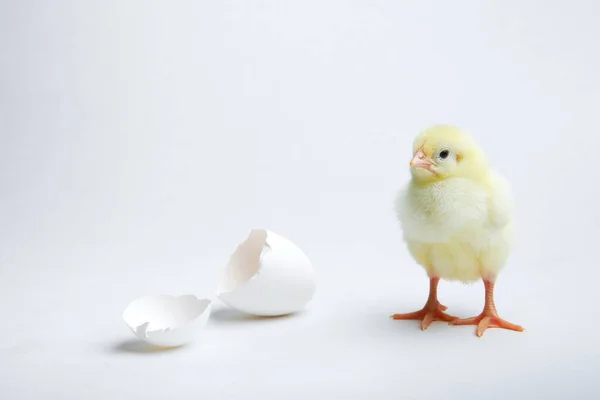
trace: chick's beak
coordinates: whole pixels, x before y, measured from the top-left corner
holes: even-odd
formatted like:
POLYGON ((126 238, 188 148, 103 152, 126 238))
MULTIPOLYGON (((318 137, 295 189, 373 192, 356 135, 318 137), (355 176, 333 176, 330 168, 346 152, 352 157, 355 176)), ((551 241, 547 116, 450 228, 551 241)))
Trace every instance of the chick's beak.
POLYGON ((414 168, 422 168, 431 171, 433 163, 430 159, 428 159, 422 150, 419 150, 414 156, 412 160, 410 162, 410 166, 414 168))

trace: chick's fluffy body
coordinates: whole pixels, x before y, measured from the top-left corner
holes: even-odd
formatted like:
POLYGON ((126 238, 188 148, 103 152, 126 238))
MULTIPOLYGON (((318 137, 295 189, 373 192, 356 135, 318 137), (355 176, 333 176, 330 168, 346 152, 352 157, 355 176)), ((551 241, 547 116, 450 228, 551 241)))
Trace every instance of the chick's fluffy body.
POLYGON ((409 251, 415 260, 432 276, 437 276, 443 279, 473 282, 482 278, 493 279, 505 265, 512 246, 515 228, 512 197, 506 180, 498 173, 486 165, 482 154, 473 142, 466 140, 458 141, 447 128, 437 127, 435 132, 427 137, 427 145, 433 148, 448 146, 460 154, 475 154, 479 156, 464 161, 472 161, 471 165, 466 165, 464 171, 451 171, 441 179, 419 180, 414 177, 396 198, 395 207, 409 251))

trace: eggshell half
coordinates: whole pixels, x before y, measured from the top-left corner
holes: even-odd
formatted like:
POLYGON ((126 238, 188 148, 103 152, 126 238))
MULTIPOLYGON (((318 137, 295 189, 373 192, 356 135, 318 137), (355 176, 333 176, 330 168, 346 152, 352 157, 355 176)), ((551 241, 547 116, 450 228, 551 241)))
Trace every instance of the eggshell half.
POLYGON ((193 295, 175 296, 163 295, 140 297, 129 304, 123 313, 123 319, 132 331, 141 339, 155 346, 168 347, 180 346, 194 342, 198 337, 201 330, 205 327, 211 311, 211 301, 207 299, 200 299, 193 295))
POLYGON ((312 264, 304 252, 289 240, 271 231, 256 229, 251 231, 246 240, 240 244, 232 255, 218 290, 218 297, 224 302, 230 306, 246 313, 262 316, 275 316, 284 315, 296 312, 304 308, 313 297, 316 290, 316 277, 312 264))

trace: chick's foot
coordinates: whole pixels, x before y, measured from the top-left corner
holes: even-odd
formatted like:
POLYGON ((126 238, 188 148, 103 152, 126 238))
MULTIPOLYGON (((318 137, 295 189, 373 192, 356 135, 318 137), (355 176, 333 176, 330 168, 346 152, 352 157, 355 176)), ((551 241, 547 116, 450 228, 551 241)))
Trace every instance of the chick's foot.
POLYGON ((421 320, 421 329, 426 330, 433 321, 442 321, 449 322, 458 318, 443 312, 448 309, 437 300, 437 286, 440 278, 432 277, 430 280, 430 288, 428 300, 424 307, 420 310, 415 312, 399 314, 395 314, 390 317, 395 320, 421 320))
POLYGON ((446 307, 440 304, 435 304, 431 306, 427 305, 422 309, 418 311, 410 313, 395 314, 390 317, 395 320, 421 320, 421 329, 426 330, 433 321, 442 321, 449 322, 457 319, 458 318, 445 313, 444 311, 446 307))
POLYGON ((485 289, 486 295, 484 308, 481 314, 475 317, 463 319, 457 319, 450 321, 450 325, 477 325, 476 334, 478 337, 482 337, 485 331, 489 328, 499 328, 522 332, 524 329, 523 327, 509 322, 499 317, 495 306, 493 297, 494 283, 493 281, 484 280, 485 289))
POLYGON ((489 328, 499 328, 522 332, 524 329, 523 327, 509 322, 501 318, 495 313, 483 311, 479 316, 463 319, 457 319, 450 321, 450 325, 477 325, 476 334, 478 337, 482 337, 485 331, 489 328))

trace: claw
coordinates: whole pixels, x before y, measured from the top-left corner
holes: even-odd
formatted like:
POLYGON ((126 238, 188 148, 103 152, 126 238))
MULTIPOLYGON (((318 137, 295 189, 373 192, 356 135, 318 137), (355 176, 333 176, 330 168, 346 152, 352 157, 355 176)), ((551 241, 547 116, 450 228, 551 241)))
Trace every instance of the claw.
POLYGON ((444 312, 448 308, 437 301, 437 285, 440 278, 430 278, 430 292, 428 300, 423 309, 415 312, 400 314, 395 314, 390 317, 395 320, 421 320, 421 329, 425 330, 435 321, 443 321, 448 322, 457 319, 457 317, 452 316, 444 312))
POLYGON ((488 281, 484 281, 486 292, 486 301, 482 313, 475 317, 454 320, 449 322, 450 325, 477 325, 476 334, 478 337, 482 337, 485 331, 489 328, 499 328, 522 332, 524 329, 523 327, 509 322, 499 317, 497 313, 493 299, 493 290, 494 286, 493 282, 488 281))

